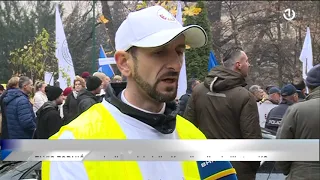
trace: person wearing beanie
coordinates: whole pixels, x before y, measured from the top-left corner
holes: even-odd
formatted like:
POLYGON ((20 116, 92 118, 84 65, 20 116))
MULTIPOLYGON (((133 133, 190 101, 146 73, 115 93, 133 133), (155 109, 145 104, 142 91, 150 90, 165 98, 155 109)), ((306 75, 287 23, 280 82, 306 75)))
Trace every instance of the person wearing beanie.
POLYGON ((81 76, 83 79, 87 81, 87 79, 90 75, 90 73, 86 71, 82 73, 81 76))
POLYGON ((62 104, 65 99, 65 97, 63 94, 63 90, 59 87, 51 86, 47 86, 45 89, 46 94, 48 98, 48 101, 44 103, 42 107, 37 111, 37 121, 35 137, 33 138, 40 139, 47 139, 54 134, 59 131, 59 130, 63 124, 63 121, 60 115, 59 109, 58 106, 62 104))
MULTIPOLYGON (((320 131, 319 133, 320 120, 320 64, 315 66, 307 73, 306 84, 309 90, 309 94, 306 98, 305 101, 297 103, 289 107, 278 129, 276 139, 320 139, 320 131)), ((319 179, 320 175, 320 170, 319 161, 309 162, 288 162, 282 161, 280 162, 276 162, 276 168, 282 171, 283 174, 287 176, 287 179, 293 180, 298 179, 310 179, 314 180, 319 179)))
POLYGON ((102 88, 102 82, 100 78, 95 76, 89 76, 87 79, 87 84, 86 82, 87 88, 82 90, 79 92, 77 100, 78 104, 78 115, 82 114, 85 111, 95 104, 100 102, 100 100, 99 96, 96 95, 100 94, 100 92, 102 88))
POLYGON ((282 99, 279 105, 271 110, 268 115, 266 121, 265 128, 272 130, 276 132, 278 128, 285 113, 289 106, 293 105, 293 104, 298 102, 298 96, 296 88, 291 84, 287 84, 280 91, 282 99))

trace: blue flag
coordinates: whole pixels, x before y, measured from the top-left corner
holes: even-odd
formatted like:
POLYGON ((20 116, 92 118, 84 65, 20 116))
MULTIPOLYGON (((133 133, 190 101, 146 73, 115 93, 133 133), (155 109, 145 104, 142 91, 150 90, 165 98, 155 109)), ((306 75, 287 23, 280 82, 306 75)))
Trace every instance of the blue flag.
MULTIPOLYGON (((99 67, 100 66, 98 70, 100 72, 102 72, 111 78, 114 76, 114 72, 110 64, 101 64, 99 63, 99 67)), ((99 61, 100 63, 100 60, 105 59, 107 58, 102 46, 100 44, 99 57, 99 61)))
POLYGON ((214 67, 218 65, 218 63, 213 52, 214 51, 210 51, 209 59, 208 66, 208 71, 209 71, 214 67))

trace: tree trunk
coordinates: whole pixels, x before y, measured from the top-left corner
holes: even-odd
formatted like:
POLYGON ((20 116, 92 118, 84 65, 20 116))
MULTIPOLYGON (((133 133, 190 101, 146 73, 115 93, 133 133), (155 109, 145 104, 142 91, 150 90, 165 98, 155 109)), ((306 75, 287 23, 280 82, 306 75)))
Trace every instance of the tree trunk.
POLYGON ((102 12, 105 17, 106 18, 110 21, 109 22, 105 24, 106 28, 107 28, 107 32, 109 39, 110 44, 115 51, 115 36, 116 30, 114 26, 112 17, 109 5, 108 6, 108 1, 100 1, 102 6, 102 12))
POLYGON ((278 83, 281 88, 283 83, 282 81, 283 75, 283 68, 284 60, 282 54, 282 48, 281 39, 282 41, 281 32, 281 28, 280 23, 281 23, 280 19, 282 14, 281 14, 282 12, 280 10, 280 1, 278 1, 277 6, 278 15, 277 28, 277 37, 278 53, 278 83))
POLYGON ((222 1, 208 1, 207 4, 208 14, 208 18, 211 23, 212 21, 211 27, 212 31, 213 49, 213 50, 218 61, 221 61, 221 55, 220 53, 221 49, 220 45, 221 33, 221 13, 222 1))

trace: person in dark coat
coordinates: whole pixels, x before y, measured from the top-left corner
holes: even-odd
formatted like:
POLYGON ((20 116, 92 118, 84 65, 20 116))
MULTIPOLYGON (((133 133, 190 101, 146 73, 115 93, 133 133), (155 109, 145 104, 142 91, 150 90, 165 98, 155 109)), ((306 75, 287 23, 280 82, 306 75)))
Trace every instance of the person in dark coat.
MULTIPOLYGON (((195 87, 189 100, 184 115, 185 118, 190 121, 203 132, 208 139, 262 139, 261 129, 259 123, 259 118, 258 107, 254 95, 248 91, 245 87, 247 84, 245 80, 249 71, 249 66, 248 57, 242 49, 237 48, 233 48, 224 53, 223 66, 217 66, 211 69, 203 82, 195 87)), ((231 162, 236 171, 239 180, 254 180, 256 173, 260 166, 260 162, 242 162, 231 162)))
POLYGON ((84 89, 80 91, 77 99, 78 105, 78 115, 82 114, 85 111, 95 104, 100 102, 100 97, 96 95, 98 95, 100 94, 102 87, 102 83, 101 79, 95 76, 91 76, 87 78, 87 84, 86 82, 87 89, 84 89))
POLYGON ((61 88, 53 86, 47 86, 45 89, 48 98, 48 102, 44 103, 42 107, 37 111, 37 121, 36 138, 39 139, 47 139, 54 134, 59 131, 63 124, 58 107, 58 106, 62 104, 65 98, 63 94, 63 90, 61 88))
POLYGON ((289 106, 290 106, 293 104, 298 102, 298 95, 296 89, 293 85, 289 84, 287 85, 285 85, 281 90, 281 94, 282 100, 278 106, 271 109, 267 116, 265 127, 266 128, 272 130, 276 132, 285 113, 289 106))
POLYGON ((8 139, 8 131, 6 115, 4 111, 5 107, 5 103, 3 102, 4 96, 5 98, 7 94, 9 89, 17 89, 19 86, 19 77, 12 77, 8 82, 6 88, 7 88, 0 97, 0 105, 2 110, 3 110, 1 114, 1 120, 2 118, 1 125, 1 139, 8 139))
POLYGON ((33 87, 33 83, 31 79, 24 76, 19 78, 19 89, 8 89, 7 93, 3 99, 4 107, 5 105, 4 111, 6 118, 7 134, 3 135, 3 139, 31 139, 33 134, 36 127, 35 119, 35 115, 33 111, 32 105, 29 100, 29 96, 28 95, 32 93, 33 87))
POLYGON ((188 80, 187 87, 186 94, 182 95, 179 100, 179 109, 180 109, 178 114, 181 116, 183 116, 188 100, 191 95, 192 91, 196 85, 200 84, 200 81, 198 79, 192 78, 188 80))
POLYGON ((303 102, 305 100, 306 96, 306 86, 304 80, 301 78, 297 78, 296 80, 295 78, 292 84, 297 90, 297 91, 299 98, 299 102, 303 102))
MULTIPOLYGON (((319 64, 310 69, 307 74, 306 83, 310 93, 306 98, 305 102, 300 102, 293 105, 288 108, 286 113, 283 118, 278 129, 276 139, 298 139, 302 140, 303 143, 304 139, 309 139, 320 140, 320 132, 319 128, 320 124, 320 82, 320 64, 319 64)), ((285 180, 319 180, 320 174, 320 161, 315 161, 311 162, 309 161, 280 161, 276 163, 276 168, 280 170, 283 174, 287 176, 285 180)), ((306 148, 306 154, 308 151, 306 148)))
POLYGON ((78 76, 75 78, 73 86, 73 91, 68 95, 63 105, 63 117, 64 123, 65 125, 69 123, 78 116, 78 104, 77 99, 79 92, 83 89, 84 89, 86 84, 84 79, 78 76))

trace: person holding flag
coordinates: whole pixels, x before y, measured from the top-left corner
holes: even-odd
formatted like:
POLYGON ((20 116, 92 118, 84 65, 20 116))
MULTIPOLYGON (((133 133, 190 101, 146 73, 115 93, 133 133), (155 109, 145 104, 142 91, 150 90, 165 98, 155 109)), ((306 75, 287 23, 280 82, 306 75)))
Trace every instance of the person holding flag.
MULTIPOLYGON (((115 56, 117 67, 128 80, 123 90, 115 91, 112 85, 108 86, 106 96, 102 103, 96 104, 67 125, 62 127, 59 132, 48 139, 147 139, 205 139, 204 134, 188 121, 177 115, 178 109, 175 100, 177 94, 178 80, 186 44, 193 48, 201 47, 207 43, 207 36, 203 28, 197 25, 182 26, 167 10, 160 6, 154 6, 135 12, 131 12, 122 23, 116 33, 115 42, 116 49, 115 56)), ((122 161, 118 162, 112 161, 54 162, 42 161, 42 180, 60 180, 75 179, 79 180, 122 179, 140 180, 145 179, 180 179, 193 180, 206 179, 235 180, 237 176, 229 161, 214 162, 172 161, 122 161)))

